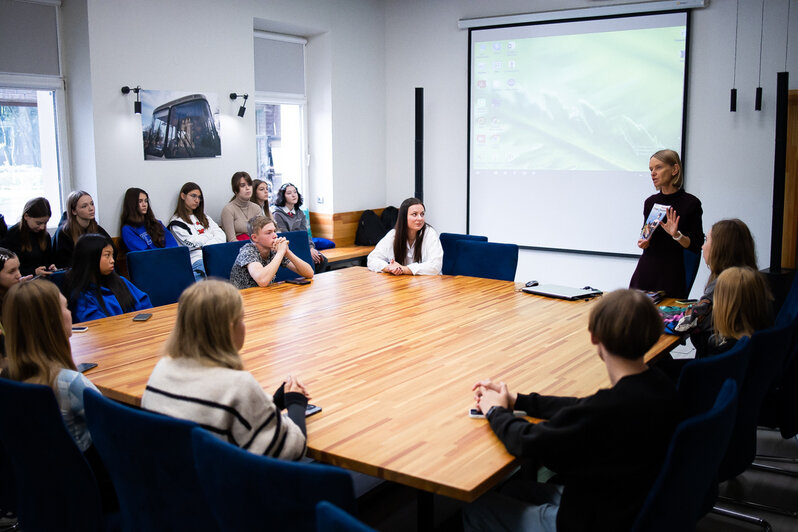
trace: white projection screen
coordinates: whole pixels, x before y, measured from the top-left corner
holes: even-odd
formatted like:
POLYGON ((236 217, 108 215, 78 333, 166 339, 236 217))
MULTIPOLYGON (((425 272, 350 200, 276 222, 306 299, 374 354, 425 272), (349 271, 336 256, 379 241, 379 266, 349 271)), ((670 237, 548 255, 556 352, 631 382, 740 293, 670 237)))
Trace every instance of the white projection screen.
MULTIPOLYGON (((636 242, 643 223, 643 200, 655 192, 648 170, 650 156, 661 148, 682 149, 688 34, 688 13, 678 12, 471 29, 469 36, 469 125, 468 232, 488 236, 491 241, 515 243, 524 247, 606 254, 640 255, 636 242)), ((689 180, 689 165, 684 174, 689 180)))

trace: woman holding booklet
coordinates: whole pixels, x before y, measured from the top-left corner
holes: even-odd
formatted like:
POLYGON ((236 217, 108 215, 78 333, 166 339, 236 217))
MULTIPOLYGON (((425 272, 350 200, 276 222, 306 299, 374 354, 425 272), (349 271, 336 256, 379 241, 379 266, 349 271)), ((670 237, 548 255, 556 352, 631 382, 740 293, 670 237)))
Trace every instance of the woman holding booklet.
POLYGON ((644 226, 637 246, 644 249, 630 283, 630 288, 652 291, 664 290, 668 297, 685 298, 689 295, 686 285, 683 249, 699 252, 703 243, 702 208, 700 200, 684 191, 682 166, 678 153, 669 149, 659 151, 652 155, 649 166, 653 183, 658 192, 645 200, 643 212, 644 218, 644 226))

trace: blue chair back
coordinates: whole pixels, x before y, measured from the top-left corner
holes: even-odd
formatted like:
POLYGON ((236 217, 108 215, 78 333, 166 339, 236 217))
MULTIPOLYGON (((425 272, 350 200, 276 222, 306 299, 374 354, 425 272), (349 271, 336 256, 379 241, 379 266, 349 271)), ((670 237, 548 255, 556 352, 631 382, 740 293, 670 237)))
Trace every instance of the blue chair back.
POLYGON ((700 264, 701 258, 701 252, 694 252, 684 248, 683 252, 683 256, 685 275, 685 281, 686 293, 689 294, 695 281, 700 264))
POLYGON ((518 245, 512 244, 461 240, 456 242, 457 256, 454 271, 454 275, 461 275, 509 281, 514 281, 518 258, 518 245))
MULTIPOLYGON (((308 233, 305 231, 291 231, 293 232, 278 233, 278 236, 285 237, 289 240, 289 248, 296 256, 306 262, 313 268, 313 261, 311 255, 308 239, 308 233)), ((297 274, 286 268, 280 267, 276 275, 275 280, 277 282, 297 277, 297 274)))
POLYGON ((172 531, 177 530, 220 531, 210 511, 196 472, 192 453, 191 432, 197 424, 130 408, 106 398, 92 390, 88 389, 83 393, 89 431, 116 489, 119 500, 123 531, 172 531))
POLYGON ((236 241, 203 246, 202 251, 204 266, 208 277, 211 277, 229 280, 232 267, 239 252, 242 246, 249 242, 249 239, 244 241, 236 241))
POLYGON ((316 506, 316 532, 377 532, 361 522, 343 510, 333 504, 326 501, 320 501, 316 506))
POLYGON ((154 307, 177 302, 183 290, 195 282, 191 265, 189 248, 183 246, 163 248, 130 252, 127 255, 127 263, 130 280, 136 287, 148 294, 154 307))
POLYGON ((750 353, 750 337, 743 337, 727 352, 714 356, 697 359, 689 362, 683 367, 677 383, 677 388, 684 407, 684 416, 689 417, 706 411, 711 408, 724 382, 731 378, 737 383, 738 389, 742 387, 749 361, 750 353))
POLYGON ((457 248, 456 243, 460 240, 465 240, 487 242, 488 238, 484 236, 450 233, 440 233, 439 238, 444 254, 443 258, 442 274, 447 275, 454 275, 455 267, 457 256, 457 248))
POLYGON ((717 496, 717 472, 724 451, 729 444, 737 408, 738 391, 737 384, 728 378, 722 386, 710 411, 688 418, 677 426, 668 449, 661 471, 654 483, 633 526, 632 531, 667 532, 678 530, 694 530, 697 522, 711 507, 711 503, 717 496))
POLYGON ((750 342, 750 357, 744 381, 740 389, 738 411, 734 426, 731 443, 720 466, 719 477, 721 481, 728 480, 742 473, 753 461, 756 453, 757 425, 763 402, 768 392, 783 370, 792 333, 792 324, 782 327, 776 327, 754 333, 750 342))
POLYGON ((780 326, 795 322, 798 317, 798 275, 795 275, 793 282, 784 302, 778 313, 776 320, 776 325, 780 326))
POLYGON ((221 440, 204 430, 197 428, 192 433, 194 458, 197 471, 210 507, 221 529, 228 531, 280 530, 311 531, 315 529, 315 506, 318 501, 327 500, 351 511, 355 507, 352 478, 347 472, 330 466, 285 461, 253 454, 221 440))
POLYGON ((90 466, 66 429, 52 389, 46 386, 20 383, 0 378, 0 439, 13 473, 16 492, 16 511, 20 523, 25 531, 99 531, 104 527, 100 495, 96 480, 90 466))

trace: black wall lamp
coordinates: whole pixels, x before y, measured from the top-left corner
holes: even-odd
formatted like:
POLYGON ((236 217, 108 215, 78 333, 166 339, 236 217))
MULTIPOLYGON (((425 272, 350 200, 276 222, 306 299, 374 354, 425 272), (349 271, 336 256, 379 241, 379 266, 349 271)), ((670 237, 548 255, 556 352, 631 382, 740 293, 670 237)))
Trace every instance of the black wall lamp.
POLYGON ((121 92, 126 95, 133 91, 136 95, 136 100, 134 103, 134 113, 140 115, 142 111, 142 107, 140 97, 141 86, 137 86, 132 88, 128 86, 124 86, 121 88, 121 92))
POLYGON ((231 100, 235 100, 239 98, 243 98, 244 102, 240 107, 238 111, 238 116, 243 118, 246 110, 245 106, 248 98, 248 94, 244 94, 230 93, 229 97, 231 100))

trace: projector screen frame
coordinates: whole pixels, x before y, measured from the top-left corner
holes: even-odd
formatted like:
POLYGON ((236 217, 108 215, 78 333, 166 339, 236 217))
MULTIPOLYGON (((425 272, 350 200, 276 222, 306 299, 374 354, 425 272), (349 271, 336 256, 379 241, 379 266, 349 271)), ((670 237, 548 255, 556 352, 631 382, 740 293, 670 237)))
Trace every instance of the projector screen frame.
MULTIPOLYGON (((689 6, 677 9, 617 13, 602 15, 580 15, 579 10, 569 10, 574 16, 567 18, 553 18, 489 25, 462 25, 468 28, 467 103, 467 140, 466 153, 467 157, 466 180, 466 234, 471 234, 471 155, 472 133, 472 69, 473 33, 476 31, 526 26, 534 26, 609 19, 634 18, 666 14, 685 13, 685 31, 686 29, 684 74, 682 91, 681 144, 679 148, 683 167, 686 166, 687 154, 686 145, 689 74, 690 70, 690 52, 692 36, 691 25, 691 11, 693 7, 704 7, 703 6, 689 6)), ((579 249, 563 247, 539 246, 519 244, 518 248, 527 250, 596 256, 638 259, 642 253, 628 253, 579 249)), ((687 181, 687 172, 681 187, 684 188, 687 181)))

